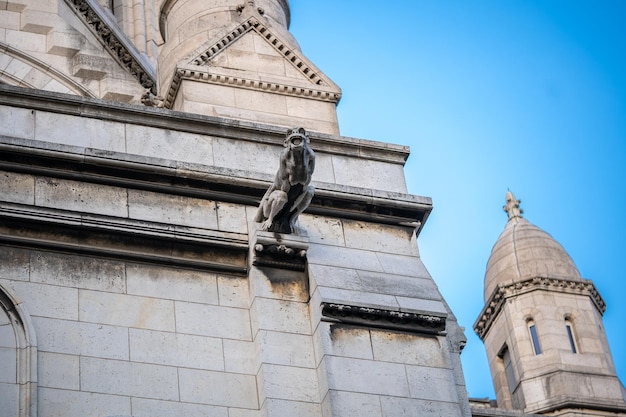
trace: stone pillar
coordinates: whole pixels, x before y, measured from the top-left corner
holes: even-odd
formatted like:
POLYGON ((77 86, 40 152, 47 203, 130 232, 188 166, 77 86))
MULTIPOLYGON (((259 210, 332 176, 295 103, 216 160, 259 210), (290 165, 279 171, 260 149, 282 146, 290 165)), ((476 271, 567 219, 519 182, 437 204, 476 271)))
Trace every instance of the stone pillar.
POLYGON ((281 416, 319 417, 321 413, 320 399, 308 304, 309 299, 308 280, 304 267, 304 258, 308 244, 308 239, 304 237, 257 231, 251 235, 251 253, 249 258, 253 261, 249 271, 252 333, 258 361, 257 386, 262 416, 281 416))

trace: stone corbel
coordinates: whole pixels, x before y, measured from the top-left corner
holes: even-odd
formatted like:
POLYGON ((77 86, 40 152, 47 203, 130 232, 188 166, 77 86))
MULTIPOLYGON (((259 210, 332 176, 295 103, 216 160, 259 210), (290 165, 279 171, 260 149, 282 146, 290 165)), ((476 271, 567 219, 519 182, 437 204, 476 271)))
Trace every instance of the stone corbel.
POLYGON ((308 247, 308 238, 291 234, 283 234, 258 230, 252 238, 253 248, 253 265, 258 266, 263 266, 300 271, 304 271, 306 266, 306 258, 308 247))

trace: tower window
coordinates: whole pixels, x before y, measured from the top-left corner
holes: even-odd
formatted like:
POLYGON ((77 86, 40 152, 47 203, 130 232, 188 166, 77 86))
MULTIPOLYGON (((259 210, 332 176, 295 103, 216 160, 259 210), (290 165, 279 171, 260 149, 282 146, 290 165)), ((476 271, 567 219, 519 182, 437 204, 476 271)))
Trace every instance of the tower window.
POLYGON ((508 387, 511 394, 515 389, 517 384, 513 367, 509 351, 507 346, 505 345, 502 350, 499 356, 502 359, 506 378, 508 387))
POLYGON ((532 343, 533 349, 535 355, 538 355, 542 353, 536 328, 534 321, 530 320, 529 322, 528 320, 528 328, 532 343))
POLYGON ((578 353, 574 336, 573 328, 571 323, 570 321, 566 319, 565 321, 565 325, 568 337, 570 343, 571 351, 574 353, 578 353))

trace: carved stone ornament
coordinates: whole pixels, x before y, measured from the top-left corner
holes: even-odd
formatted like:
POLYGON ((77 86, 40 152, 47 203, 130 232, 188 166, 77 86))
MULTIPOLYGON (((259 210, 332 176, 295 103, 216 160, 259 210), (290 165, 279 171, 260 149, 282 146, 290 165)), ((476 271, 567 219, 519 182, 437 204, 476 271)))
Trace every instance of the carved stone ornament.
POLYGON ((116 23, 106 13, 102 13, 102 9, 96 0, 65 0, 65 2, 71 6, 74 11, 86 24, 111 54, 144 88, 149 89, 152 94, 156 94, 156 74, 150 63, 141 54, 132 43, 127 39, 125 34, 118 28, 116 23))
POLYGON ((380 309, 367 307, 346 305, 330 303, 322 303, 322 315, 325 320, 356 325, 365 325, 365 326, 421 333, 439 334, 446 331, 446 317, 433 315, 380 309))
POLYGON ((280 155, 279 162, 279 167, 273 183, 267 190, 260 203, 256 216, 255 221, 261 223, 261 230, 280 233, 293 233, 298 216, 308 207, 315 192, 314 187, 309 184, 315 167, 315 154, 309 146, 309 138, 304 128, 297 127, 287 131, 284 143, 284 149, 280 155))
POLYGON ((300 271, 304 271, 306 266, 306 258, 308 247, 308 238, 294 235, 282 235, 270 232, 260 231, 256 231, 252 239, 254 252, 253 255, 253 265, 293 270, 300 271))

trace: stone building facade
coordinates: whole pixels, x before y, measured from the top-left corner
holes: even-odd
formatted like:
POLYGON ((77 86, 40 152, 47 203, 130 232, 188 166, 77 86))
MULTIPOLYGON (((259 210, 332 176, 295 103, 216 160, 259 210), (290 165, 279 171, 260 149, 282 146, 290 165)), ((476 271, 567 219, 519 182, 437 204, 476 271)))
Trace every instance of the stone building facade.
MULTIPOLYGON (((460 362, 464 335, 421 260, 416 240, 432 208, 431 198, 407 194, 403 167, 410 150, 405 146, 339 136, 335 107, 342 91, 303 54, 290 32, 287 0, 1 0, 0 5, 0 403, 0 416, 206 416, 229 417, 284 416, 508 416, 524 414, 468 400, 460 362), (255 219, 258 204, 274 177, 288 128, 303 126, 316 155, 313 198, 293 234, 263 231, 255 219)), ((513 400, 497 398, 505 408, 513 408, 513 400)))
POLYGON ((289 9, 286 1, 196 0, 137 1, 53 0, 0 1, 0 364, 0 416, 194 416, 249 417, 258 416, 441 415, 470 416, 470 411, 459 356, 465 338, 420 258, 416 239, 432 208, 430 198, 407 194, 403 171, 408 147, 339 136, 335 109, 341 90, 305 57, 288 31, 289 9), (303 126, 316 155, 314 197, 294 233, 278 234, 261 230, 254 220, 259 202, 273 179, 288 128, 303 126))

